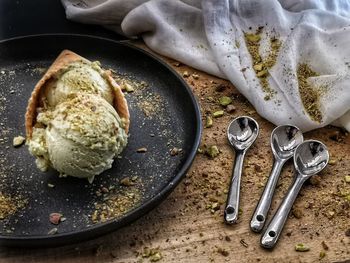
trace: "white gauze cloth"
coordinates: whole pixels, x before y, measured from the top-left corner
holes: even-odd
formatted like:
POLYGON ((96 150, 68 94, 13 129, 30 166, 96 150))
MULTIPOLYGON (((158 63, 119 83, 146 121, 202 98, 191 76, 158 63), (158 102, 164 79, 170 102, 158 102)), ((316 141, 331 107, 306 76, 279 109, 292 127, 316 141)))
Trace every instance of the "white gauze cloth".
POLYGON ((98 24, 128 36, 141 36, 149 47, 160 54, 173 58, 198 69, 223 78, 229 79, 236 87, 254 106, 260 115, 275 124, 293 124, 306 131, 321 127, 331 123, 350 130, 350 0, 234 0, 121 0, 62 0, 68 19, 84 23, 98 24), (254 62, 248 48, 245 34, 256 34, 259 27, 258 53, 264 63, 272 55, 271 39, 277 39, 280 44, 271 67, 266 68, 265 85, 257 76, 259 68, 253 68, 254 62), (317 74, 311 74, 304 83, 307 87, 300 97, 298 74, 301 65, 305 65, 317 74), (312 105, 305 103, 306 109, 302 101, 312 101, 317 98, 312 105), (315 113, 316 106, 317 118, 311 112, 315 113))

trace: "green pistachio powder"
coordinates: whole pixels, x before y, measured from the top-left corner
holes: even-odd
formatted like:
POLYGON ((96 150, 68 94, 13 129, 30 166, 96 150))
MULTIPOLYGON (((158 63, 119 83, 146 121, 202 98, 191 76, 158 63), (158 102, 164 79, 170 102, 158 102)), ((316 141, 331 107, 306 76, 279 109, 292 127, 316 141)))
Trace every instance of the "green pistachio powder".
MULTIPOLYGON (((245 41, 248 51, 252 58, 254 71, 259 80, 265 95, 264 100, 270 100, 277 93, 269 86, 268 79, 270 76, 269 71, 276 63, 276 61, 282 42, 275 37, 270 37, 270 52, 266 59, 262 58, 259 53, 261 37, 263 27, 261 27, 254 33, 244 33, 245 41)), ((322 122, 322 113, 320 109, 320 98, 322 94, 308 83, 308 78, 318 76, 320 75, 313 71, 307 63, 298 64, 297 72, 297 76, 299 87, 299 92, 305 111, 314 122, 322 122)))

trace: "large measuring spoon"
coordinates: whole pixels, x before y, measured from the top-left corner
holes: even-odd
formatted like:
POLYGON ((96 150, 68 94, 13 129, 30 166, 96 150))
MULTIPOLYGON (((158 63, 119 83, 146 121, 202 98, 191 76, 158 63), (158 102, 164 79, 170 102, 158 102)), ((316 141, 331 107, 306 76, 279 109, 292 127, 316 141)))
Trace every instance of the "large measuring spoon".
POLYGON ((234 148, 236 153, 235 158, 235 162, 230 186, 225 210, 224 214, 225 222, 229 224, 237 223, 236 222, 238 218, 239 208, 239 204, 240 186, 241 176, 243 168, 243 162, 245 154, 248 148, 253 144, 257 137, 259 132, 259 128, 258 124, 255 120, 251 118, 246 116, 242 116, 235 119, 229 124, 227 133, 228 139, 230 143, 234 148))
POLYGON ((282 125, 284 126, 279 126, 274 129, 271 135, 271 146, 274 157, 274 162, 272 170, 262 195, 256 208, 251 220, 250 226, 252 230, 256 232, 260 232, 263 228, 266 221, 268 211, 269 211, 271 204, 276 185, 280 175, 282 168, 286 161, 293 157, 294 152, 297 146, 299 146, 303 141, 303 136, 301 131, 297 127, 290 125, 282 125))
POLYGON ((329 162, 329 154, 327 148, 323 143, 315 140, 310 140, 304 142, 297 147, 294 154, 294 163, 296 175, 293 183, 289 189, 287 194, 283 200, 276 213, 267 228, 261 239, 261 245, 266 248, 272 248, 276 245, 289 213, 296 198, 302 186, 307 179, 323 170, 329 162))

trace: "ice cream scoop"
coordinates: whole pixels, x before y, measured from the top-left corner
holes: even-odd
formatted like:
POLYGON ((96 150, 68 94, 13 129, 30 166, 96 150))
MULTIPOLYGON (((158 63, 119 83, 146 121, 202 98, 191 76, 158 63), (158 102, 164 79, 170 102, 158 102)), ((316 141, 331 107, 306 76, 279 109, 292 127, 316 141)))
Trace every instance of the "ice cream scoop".
POLYGON ((63 51, 36 86, 29 101, 26 116, 26 122, 27 142, 30 153, 36 157, 36 163, 38 168, 45 172, 51 166, 62 174, 82 178, 86 178, 91 182, 95 176, 110 168, 115 157, 119 155, 126 146, 129 123, 129 114, 126 101, 120 88, 111 76, 111 72, 102 70, 99 63, 89 61, 70 51, 63 51))
POLYGON ((81 92, 98 95, 105 99, 113 106, 113 98, 114 100, 113 90, 112 86, 108 84, 105 73, 101 68, 99 62, 93 62, 82 60, 70 64, 68 67, 64 68, 59 72, 57 74, 57 79, 49 82, 44 91, 47 102, 49 106, 54 107, 58 104, 66 100, 67 96, 74 93, 81 92))
POLYGON ((127 143, 127 136, 123 127, 122 121, 114 109, 107 101, 100 97, 91 94, 81 93, 69 95, 68 99, 61 103, 52 111, 47 111, 39 114, 37 120, 45 127, 34 127, 32 139, 28 143, 29 149, 37 158, 38 167, 45 171, 50 165, 63 175, 68 175, 81 178, 88 178, 91 182, 95 175, 102 173, 105 170, 111 168, 114 159, 123 149, 127 143))

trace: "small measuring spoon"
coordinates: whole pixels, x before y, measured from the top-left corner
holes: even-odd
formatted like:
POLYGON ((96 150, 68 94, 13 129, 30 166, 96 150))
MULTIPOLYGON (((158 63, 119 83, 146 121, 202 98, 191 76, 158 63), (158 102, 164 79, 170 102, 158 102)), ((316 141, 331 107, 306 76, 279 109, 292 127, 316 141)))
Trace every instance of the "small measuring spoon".
POLYGON ((235 119, 229 124, 227 133, 228 139, 230 143, 234 148, 236 153, 235 158, 235 163, 234 167, 230 186, 225 210, 224 214, 225 222, 229 224, 237 223, 236 222, 238 218, 239 206, 240 183, 243 166, 243 162, 245 154, 248 148, 253 144, 257 137, 259 132, 259 127, 257 122, 252 118, 246 116, 242 116, 235 119))
POLYGON ((321 142, 314 140, 308 140, 299 145, 296 149, 294 155, 294 164, 296 173, 294 181, 289 190, 267 228, 261 239, 261 245, 266 248, 272 248, 276 245, 289 213, 296 198, 302 186, 307 179, 323 170, 329 162, 329 153, 325 145, 321 142))
POLYGON ((269 210, 271 205, 272 199, 279 176, 283 166, 287 160, 288 160, 292 157, 297 146, 303 142, 303 136, 301 131, 297 127, 290 125, 282 125, 284 126, 279 126, 274 129, 271 135, 271 146, 274 157, 274 162, 272 170, 262 195, 256 208, 251 220, 250 225, 251 229, 255 232, 260 232, 263 228, 266 221, 267 214, 269 210))

